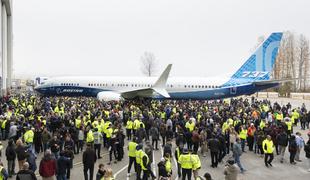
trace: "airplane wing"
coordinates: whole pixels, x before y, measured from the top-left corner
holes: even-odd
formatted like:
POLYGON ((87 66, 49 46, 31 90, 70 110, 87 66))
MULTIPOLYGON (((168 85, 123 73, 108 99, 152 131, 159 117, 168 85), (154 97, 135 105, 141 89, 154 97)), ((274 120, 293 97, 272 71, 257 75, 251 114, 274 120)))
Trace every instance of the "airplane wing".
POLYGON ((253 84, 258 85, 258 86, 261 85, 266 85, 270 84, 281 83, 293 81, 298 80, 298 78, 294 78, 292 79, 287 79, 273 80, 258 81, 253 82, 253 84))
POLYGON ((129 91, 121 93, 121 96, 126 99, 131 99, 137 97, 152 97, 153 93, 157 93, 165 97, 165 98, 169 98, 170 96, 166 89, 165 89, 167 81, 172 65, 173 64, 169 64, 157 80, 154 85, 150 88, 138 89, 139 90, 129 91))

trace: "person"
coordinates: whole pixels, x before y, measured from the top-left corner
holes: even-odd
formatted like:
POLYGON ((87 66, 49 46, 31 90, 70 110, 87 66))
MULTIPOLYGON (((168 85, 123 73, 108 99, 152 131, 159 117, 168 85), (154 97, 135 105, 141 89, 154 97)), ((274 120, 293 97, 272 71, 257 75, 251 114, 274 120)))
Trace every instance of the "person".
POLYGON ((106 171, 102 179, 100 180, 114 180, 113 172, 111 168, 107 168, 109 169, 106 169, 106 171))
POLYGON ((100 153, 102 141, 103 137, 101 133, 99 131, 98 133, 98 128, 95 128, 94 131, 93 135, 94 139, 94 150, 97 151, 97 155, 98 159, 101 159, 101 157, 100 153))
POLYGON ((55 178, 54 179, 56 172, 56 161, 52 155, 51 151, 50 150, 46 150, 44 156, 40 162, 39 169, 39 173, 42 177, 42 180, 54 180, 55 178))
POLYGON ((29 148, 28 151, 28 155, 26 160, 29 164, 29 169, 34 172, 35 172, 37 168, 36 161, 36 156, 32 150, 30 148, 32 147, 27 147, 29 148))
POLYGON ((59 155, 61 143, 58 139, 56 135, 54 135, 53 139, 49 142, 49 146, 51 150, 51 151, 54 155, 57 160, 59 155))
POLYGON ((91 144, 89 143, 87 143, 87 147, 85 151, 83 153, 83 163, 84 179, 87 180, 93 180, 94 165, 97 159, 97 157, 95 151, 93 149, 91 144), (89 172, 89 177, 88 174, 88 170, 89 172))
POLYGON ((308 172, 310 172, 310 132, 307 133, 309 139, 308 140, 304 147, 305 155, 308 161, 308 169, 309 167, 308 172))
POLYGON ((296 136, 297 150, 295 158, 296 161, 301 162, 300 155, 301 150, 304 146, 305 143, 302 137, 300 132, 296 132, 296 134, 295 138, 296 136))
POLYGON ((158 174, 159 180, 168 180, 169 177, 167 172, 166 169, 165 165, 166 161, 165 158, 161 158, 161 161, 157 164, 158 168, 158 174))
POLYGON ((270 135, 268 135, 266 139, 263 142, 263 148, 265 156, 264 160, 265 162, 265 166, 267 167, 271 166, 272 168, 272 164, 271 164, 274 157, 273 155, 274 149, 274 145, 270 135))
POLYGON ((32 128, 29 126, 28 126, 27 130, 24 135, 24 142, 28 145, 31 150, 32 151, 34 152, 33 142, 34 138, 34 128, 32 128))
POLYGON ((192 171, 193 169, 194 179, 200 178, 199 177, 199 171, 201 167, 201 162, 199 157, 197 153, 198 152, 193 151, 193 154, 192 152, 191 156, 193 163, 192 171))
POLYGON ((247 128, 246 130, 245 126, 241 126, 241 131, 240 129, 239 137, 241 140, 242 153, 243 152, 245 152, 245 145, 247 137, 247 128))
POLYGON ((240 158, 242 154, 241 142, 240 138, 236 138, 236 141, 233 146, 233 157, 236 164, 237 162, 237 164, 240 169, 240 170, 242 174, 245 170, 242 165, 240 161, 240 158))
POLYGON ((78 145, 77 149, 77 153, 81 152, 79 151, 83 152, 84 140, 84 131, 83 127, 80 127, 78 131, 78 141, 77 145, 78 145))
POLYGON ((143 171, 143 178, 141 179, 146 180, 149 178, 150 174, 154 180, 156 177, 153 173, 151 169, 151 163, 149 158, 147 154, 143 151, 142 151, 140 155, 141 155, 141 168, 143 171))
POLYGON ((148 141, 145 141, 145 146, 144 151, 147 155, 149 158, 151 164, 153 161, 153 148, 150 142, 151 141, 146 140, 148 141))
POLYGON ((179 162, 179 158, 183 149, 183 144, 179 143, 181 144, 178 144, 175 150, 175 158, 177 163, 177 167, 178 177, 181 178, 181 166, 179 162))
POLYGON ((297 163, 293 160, 295 160, 295 156, 297 151, 297 146, 296 139, 295 135, 291 135, 291 137, 289 143, 289 147, 288 149, 290 153, 290 163, 294 165, 297 163))
POLYGON ((8 174, 5 168, 4 167, 3 163, 0 161, 0 179, 1 177, 5 180, 8 179, 8 174))
POLYGON ((284 156, 286 148, 288 144, 288 136, 287 134, 283 129, 280 134, 277 135, 277 140, 279 148, 280 157, 280 161, 282 164, 284 160, 284 156))
POLYGON ((235 164, 234 160, 228 160, 225 166, 224 170, 225 180, 237 180, 238 178, 238 168, 235 164))
POLYGON ((28 162, 25 162, 23 165, 22 170, 19 171, 16 176, 16 180, 37 180, 37 179, 33 171, 29 170, 29 166, 28 162))
POLYGON ((99 164, 99 168, 96 175, 96 180, 101 180, 104 176, 106 172, 104 165, 105 164, 100 163, 102 164, 99 164))
POLYGON ((204 174, 204 176, 205 180, 212 180, 211 174, 207 172, 204 174))
POLYGON ((136 179, 139 180, 141 179, 141 160, 142 162, 141 158, 141 155, 143 151, 143 149, 142 151, 143 146, 142 144, 138 144, 136 147, 135 155, 136 161, 136 179))
POLYGON ((256 129, 253 123, 251 123, 251 124, 247 131, 247 140, 249 148, 249 151, 253 151, 254 139, 254 135, 256 131, 256 129))
POLYGON ((211 166, 212 168, 216 168, 218 164, 218 156, 220 145, 220 144, 219 140, 214 137, 214 135, 211 136, 213 137, 209 140, 208 145, 208 146, 210 150, 211 156, 211 166))
POLYGON ((136 139, 134 136, 133 140, 128 143, 128 155, 129 159, 128 172, 127 176, 130 177, 130 172, 132 165, 133 164, 134 164, 134 168, 136 172, 136 148, 137 146, 136 139))
POLYGON ((62 151, 61 153, 60 151, 60 155, 58 159, 57 160, 57 180, 66 180, 67 171, 70 167, 70 160, 63 155, 66 154, 62 151))
POLYGON ((46 127, 45 127, 43 131, 42 136, 43 150, 44 152, 48 149, 49 145, 48 147, 48 142, 49 142, 52 136, 51 135, 48 131, 46 127))
POLYGON ((179 163, 181 164, 182 172, 182 180, 185 180, 186 178, 186 176, 188 180, 191 180, 192 172, 193 163, 191 159, 191 155, 189 153, 187 148, 183 148, 183 152, 180 156, 178 160, 178 164, 179 163))
POLYGON ((67 167, 67 171, 66 171, 67 173, 66 178, 69 179, 70 179, 71 171, 71 170, 73 167, 74 153, 72 149, 73 149, 74 145, 72 146, 65 146, 65 148, 63 152, 64 152, 64 157, 68 159, 69 161, 69 167, 67 167))
POLYGON ((27 147, 24 146, 21 139, 18 139, 16 142, 16 148, 15 150, 17 157, 19 168, 19 170, 21 170, 24 163, 24 161, 25 163, 28 155, 27 152, 27 147))
POLYGON ((15 175, 15 164, 16 154, 14 146, 13 142, 14 143, 13 139, 11 139, 8 141, 8 145, 6 149, 6 158, 8 162, 7 164, 8 166, 8 171, 9 177, 12 177, 12 175, 15 175))
POLYGON ((152 145, 154 149, 155 147, 155 150, 158 150, 158 146, 159 132, 157 127, 154 126, 156 125, 153 125, 150 130, 150 135, 152 138, 152 145))
POLYGON ((133 122, 131 119, 128 119, 126 123, 126 130, 127 140, 131 140, 132 136, 133 122))

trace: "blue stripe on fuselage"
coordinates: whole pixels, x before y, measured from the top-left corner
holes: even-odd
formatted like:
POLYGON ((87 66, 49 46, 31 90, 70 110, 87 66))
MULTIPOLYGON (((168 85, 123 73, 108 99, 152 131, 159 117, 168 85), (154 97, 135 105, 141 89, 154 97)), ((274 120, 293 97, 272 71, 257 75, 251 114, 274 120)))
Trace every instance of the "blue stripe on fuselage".
MULTIPOLYGON (((257 86, 253 84, 248 84, 236 86, 226 87, 206 90, 200 91, 196 91, 174 92, 169 92, 170 98, 168 99, 185 99, 202 100, 206 100, 219 99, 233 97, 243 95, 249 95, 255 93, 259 91, 278 86, 278 83, 272 83, 274 84, 262 85, 257 86), (231 92, 234 91, 235 93, 231 92)), ((56 86, 54 87, 47 87, 36 89, 36 91, 45 96, 79 96, 96 97, 99 92, 106 91, 114 91, 112 90, 87 87, 73 86, 56 86)), ((166 99, 162 96, 159 95, 152 98, 156 99, 166 99)))

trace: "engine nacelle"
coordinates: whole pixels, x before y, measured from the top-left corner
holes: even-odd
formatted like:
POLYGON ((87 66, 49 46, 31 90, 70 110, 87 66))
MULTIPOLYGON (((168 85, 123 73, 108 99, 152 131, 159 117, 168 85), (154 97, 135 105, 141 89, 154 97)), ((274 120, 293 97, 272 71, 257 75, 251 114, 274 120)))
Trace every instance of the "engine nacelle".
POLYGON ((117 93, 109 91, 102 91, 104 92, 99 92, 97 95, 97 100, 98 98, 101 102, 102 100, 105 101, 119 101, 123 99, 119 93, 117 93))

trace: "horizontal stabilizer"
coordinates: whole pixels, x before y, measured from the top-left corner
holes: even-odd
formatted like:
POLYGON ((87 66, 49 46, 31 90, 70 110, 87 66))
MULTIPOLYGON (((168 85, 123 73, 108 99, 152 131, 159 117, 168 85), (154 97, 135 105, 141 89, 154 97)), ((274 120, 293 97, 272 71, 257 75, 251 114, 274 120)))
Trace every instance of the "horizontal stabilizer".
POLYGON ((292 79, 287 79, 273 80, 259 81, 253 82, 253 84, 258 85, 264 85, 277 83, 281 83, 294 81, 298 80, 298 78, 294 78, 292 79))

